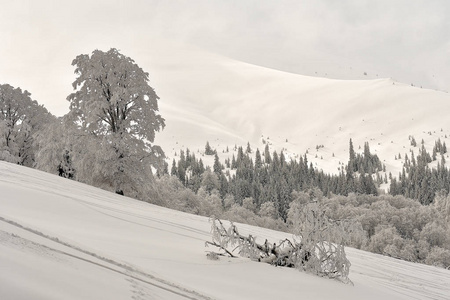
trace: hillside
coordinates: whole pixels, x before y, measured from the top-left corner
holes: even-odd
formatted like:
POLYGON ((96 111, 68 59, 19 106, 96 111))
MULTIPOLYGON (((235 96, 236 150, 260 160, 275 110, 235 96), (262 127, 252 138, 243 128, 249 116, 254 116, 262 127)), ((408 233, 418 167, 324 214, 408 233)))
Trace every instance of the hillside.
MULTIPOLYGON (((352 263, 350 277, 354 285, 347 285, 330 280, 316 277, 291 269, 273 267, 243 258, 233 259, 222 258, 218 261, 206 260, 204 242, 210 238, 208 218, 178 212, 137 201, 39 171, 0 161, 0 267, 0 299, 232 299, 288 299, 300 296, 307 299, 447 299, 449 292, 450 271, 428 266, 410 263, 353 249, 347 249, 348 257, 352 263)), ((241 231, 274 241, 287 237, 284 233, 238 224, 241 231)))
POLYGON ((448 143, 450 135, 450 121, 446 116, 450 108, 450 94, 406 85, 389 79, 355 80, 338 80, 305 76, 283 72, 248 64, 177 44, 171 51, 161 51, 156 47, 147 53, 136 54, 136 60, 150 73, 151 83, 161 98, 160 110, 167 123, 165 130, 157 135, 156 143, 161 144, 170 161, 179 150, 188 148, 192 151, 203 151, 207 140, 220 154, 228 147, 250 144, 254 147, 264 148, 263 141, 270 143, 272 151, 285 149, 286 155, 296 157, 309 153, 308 159, 325 172, 338 173, 339 163, 348 163, 348 139, 352 138, 357 151, 366 141, 370 143, 371 150, 379 156, 386 165, 387 171, 397 175, 401 168, 401 161, 394 158, 398 153, 405 154, 411 150, 409 136, 414 136, 419 143, 423 139, 430 152, 437 138, 448 143), (316 145, 325 146, 316 153, 316 145))

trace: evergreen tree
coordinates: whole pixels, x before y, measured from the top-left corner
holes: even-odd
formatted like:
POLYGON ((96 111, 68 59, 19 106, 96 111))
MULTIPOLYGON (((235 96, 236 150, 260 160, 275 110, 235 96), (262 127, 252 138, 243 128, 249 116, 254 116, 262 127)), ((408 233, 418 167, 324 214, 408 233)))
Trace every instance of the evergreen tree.
POLYGON ((355 164, 356 162, 356 156, 353 145, 352 139, 350 139, 349 144, 349 172, 353 172, 357 169, 355 164))
POLYGON ((264 155, 264 159, 266 164, 270 164, 271 162, 271 157, 270 153, 269 146, 267 143, 265 146, 264 155))
POLYGON ((243 149, 240 145, 237 150, 237 156, 236 160, 237 166, 238 168, 243 166, 245 157, 243 149))
POLYGON ((207 142, 205 146, 205 155, 213 155, 217 152, 216 151, 212 149, 208 141, 207 142))
POLYGON ((282 150, 280 153, 280 164, 282 168, 286 165, 286 159, 284 154, 282 150))
POLYGON ((199 174, 203 174, 203 173, 205 170, 205 168, 202 160, 200 157, 198 165, 199 170, 199 174))
POLYGON ((226 168, 231 168, 231 165, 230 160, 228 157, 225 161, 225 164, 226 168))
POLYGON ((231 168, 231 169, 235 169, 237 168, 237 164, 234 154, 232 155, 231 168))
POLYGON ((220 183, 217 175, 208 168, 203 174, 202 177, 202 181, 201 186, 205 188, 205 190, 209 193, 211 193, 214 189, 219 190, 220 186, 220 183))
POLYGON ((179 164, 186 170, 188 167, 186 160, 186 157, 183 150, 181 148, 180 151, 180 155, 179 164))
POLYGON ((259 170, 262 166, 262 160, 260 152, 258 148, 256 149, 255 160, 255 169, 259 170))
POLYGON ((226 177, 223 173, 221 173, 219 179, 219 193, 221 198, 224 199, 228 192, 229 185, 228 181, 226 177))
POLYGON ((277 174, 281 167, 280 165, 280 161, 278 155, 276 151, 274 151, 272 156, 271 169, 272 174, 277 174))
POLYGON ((216 152, 215 155, 213 169, 214 173, 219 177, 222 172, 222 166, 219 160, 219 158, 216 152))
POLYGON ((178 172, 175 159, 174 158, 172 164, 171 173, 169 173, 173 176, 178 176, 178 172))
POLYGON ((248 154, 252 153, 252 150, 249 141, 247 144, 246 153, 248 154))
POLYGON ((178 170, 177 174, 180 181, 183 185, 186 185, 186 170, 184 166, 182 161, 180 160, 179 159, 177 170, 178 170))

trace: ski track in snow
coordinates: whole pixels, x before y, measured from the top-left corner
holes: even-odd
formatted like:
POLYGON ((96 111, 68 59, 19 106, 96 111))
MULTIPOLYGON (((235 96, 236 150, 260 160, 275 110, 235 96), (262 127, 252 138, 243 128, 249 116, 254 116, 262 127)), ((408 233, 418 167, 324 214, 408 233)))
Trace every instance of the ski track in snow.
POLYGON ((79 200, 79 202, 83 202, 89 207, 100 213, 122 221, 129 222, 134 224, 167 232, 177 235, 183 236, 194 239, 202 241, 210 237, 209 233, 199 229, 189 226, 184 225, 154 217, 140 215, 140 214, 128 212, 122 209, 114 208, 99 204, 90 203, 86 201, 79 200), (142 219, 148 221, 152 221, 153 223, 157 223, 170 226, 176 228, 189 232, 198 234, 202 236, 202 239, 191 235, 181 234, 179 232, 166 230, 166 229, 159 228, 141 223, 131 220, 127 218, 115 216, 116 215, 106 213, 105 211, 116 213, 121 215, 138 219, 142 219))
POLYGON ((135 286, 137 282, 148 284, 186 299, 203 299, 207 300, 211 298, 194 291, 182 287, 178 285, 141 271, 127 265, 99 255, 62 241, 58 238, 52 237, 33 229, 25 227, 15 222, 0 216, 0 221, 32 233, 42 238, 56 243, 86 255, 101 262, 95 262, 94 260, 81 257, 80 255, 74 254, 25 239, 17 235, 0 230, 0 243, 20 244, 24 247, 44 255, 54 257, 54 253, 61 254, 108 270, 123 275, 135 286))
POLYGON ((444 269, 400 260, 385 256, 365 252, 347 248, 346 251, 352 264, 350 275, 355 274, 368 278, 378 284, 410 299, 450 300, 450 272, 444 269))
MULTIPOLYGON (((201 236, 201 238, 188 235, 183 235, 184 236, 204 241, 210 237, 210 233, 193 227, 170 221, 158 218, 131 212, 129 210, 123 209, 124 205, 130 209, 131 203, 124 203, 108 197, 106 202, 104 197, 100 198, 95 193, 91 193, 86 190, 83 194, 91 199, 95 199, 107 204, 94 203, 93 201, 86 201, 82 200, 78 197, 69 197, 75 201, 81 203, 90 208, 98 212, 123 221, 133 223, 137 225, 158 229, 158 228, 134 221, 133 221, 128 218, 122 218, 117 215, 120 215, 135 218, 171 226, 188 232, 195 233, 201 236), (105 211, 111 212, 109 214, 105 211), (117 213, 115 215, 111 213, 117 213), (117 207, 112 207, 113 205, 117 207)), ((48 182, 37 176, 32 178, 40 183, 33 185, 34 190, 39 190, 44 192, 48 192, 48 188, 43 188, 44 184, 48 182)), ((58 185, 54 185, 53 193, 56 195, 60 195, 67 198, 67 189, 57 189, 58 185)), ((7 180, 1 179, 5 182, 15 183, 20 180, 24 183, 29 183, 29 180, 22 180, 8 176, 7 180)), ((132 203, 136 206, 148 207, 148 203, 143 202, 139 203, 132 203)), ((169 232, 178 235, 182 235, 174 230, 169 232)), ((75 193, 80 194, 80 190, 78 188, 75 193)), ((21 175, 17 171, 15 175, 21 175)), ((160 229, 159 230, 167 231, 168 230, 160 229)))

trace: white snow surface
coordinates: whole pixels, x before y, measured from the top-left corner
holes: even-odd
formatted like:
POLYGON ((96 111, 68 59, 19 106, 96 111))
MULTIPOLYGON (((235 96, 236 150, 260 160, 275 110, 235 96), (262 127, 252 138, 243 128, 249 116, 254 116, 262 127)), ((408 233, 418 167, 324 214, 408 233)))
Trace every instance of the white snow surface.
MULTIPOLYGON (((350 277, 354 285, 344 284, 333 280, 316 277, 294 269, 276 267, 242 258, 235 259, 223 257, 216 261, 206 259, 206 251, 217 249, 205 248, 205 241, 210 240, 210 224, 207 218, 179 212, 138 201, 53 175, 0 161, 0 299, 295 299, 450 299, 450 271, 434 267, 406 262, 358 250, 347 248, 348 257, 352 263, 350 277)), ((237 224, 242 234, 251 233, 261 239, 267 238, 273 242, 286 238, 289 234, 241 224, 237 224)))
MULTIPOLYGON (((416 87, 386 78, 366 80, 339 80, 306 76, 274 70, 234 60, 180 44, 175 44, 171 47, 159 48, 157 44, 145 53, 133 53, 133 57, 150 75, 150 83, 160 97, 160 113, 166 120, 167 127, 156 135, 155 143, 162 146, 170 162, 180 150, 188 148, 199 157, 207 141, 217 150, 222 160, 233 153, 223 154, 225 147, 246 146, 248 141, 253 148, 264 149, 263 139, 270 144, 271 151, 284 151, 286 156, 297 158, 308 151, 308 160, 327 173, 339 174, 339 166, 348 162, 349 139, 353 138, 354 150, 361 153, 365 142, 369 142, 372 153, 377 154, 386 166, 387 173, 391 172, 395 176, 401 171, 402 161, 394 158, 400 153, 403 158, 405 153, 411 158, 409 136, 414 136, 419 146, 423 138, 429 153, 438 138, 450 145, 450 119, 447 115, 450 110, 450 95, 443 92, 416 87), (318 145, 325 146, 316 151, 318 145)), ((417 156, 419 148, 412 148, 417 156)), ((212 160, 206 158, 206 165, 212 160)))

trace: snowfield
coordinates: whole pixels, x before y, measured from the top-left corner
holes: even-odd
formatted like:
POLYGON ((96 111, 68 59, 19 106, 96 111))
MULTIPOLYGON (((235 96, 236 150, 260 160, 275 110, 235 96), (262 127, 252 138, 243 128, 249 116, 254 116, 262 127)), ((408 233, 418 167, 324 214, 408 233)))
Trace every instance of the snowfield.
MULTIPOLYGON (((308 151, 308 161, 326 173, 339 174, 342 165, 348 163, 349 141, 351 137, 356 151, 361 153, 365 142, 369 142, 372 154, 377 154, 386 166, 387 173, 396 176, 402 169, 402 160, 395 159, 398 154, 411 156, 410 149, 417 155, 419 150, 411 147, 409 137, 414 136, 419 146, 422 140, 430 153, 437 139, 450 145, 450 120, 447 115, 450 110, 450 94, 442 92, 413 86, 386 78, 363 80, 340 80, 306 76, 274 70, 234 60, 184 45, 175 44, 170 46, 155 45, 144 53, 129 53, 150 75, 150 83, 160 97, 159 105, 161 114, 166 120, 167 127, 156 135, 156 143, 164 149, 170 165, 180 150, 189 148, 199 159, 207 141, 217 150, 222 162, 234 153, 223 153, 228 146, 230 150, 236 145, 245 147, 249 141, 253 149, 265 150, 263 140, 270 145, 271 152, 284 150, 285 155, 297 159, 308 151), (324 145, 317 151, 317 145, 324 145)), ((212 163, 206 158, 205 164, 212 163)))
MULTIPOLYGON (((355 285, 346 285, 336 281, 317 277, 292 269, 277 267, 251 261, 245 258, 234 259, 223 257, 216 261, 208 260, 206 254, 205 241, 210 239, 210 224, 207 218, 174 211, 113 194, 96 188, 35 170, 0 161, 0 299, 294 299, 450 299, 450 271, 429 266, 410 263, 357 250, 347 248, 348 257, 352 264, 350 277, 355 285)), ((274 241, 285 238, 288 234, 245 225, 238 225, 239 231, 274 241)))

